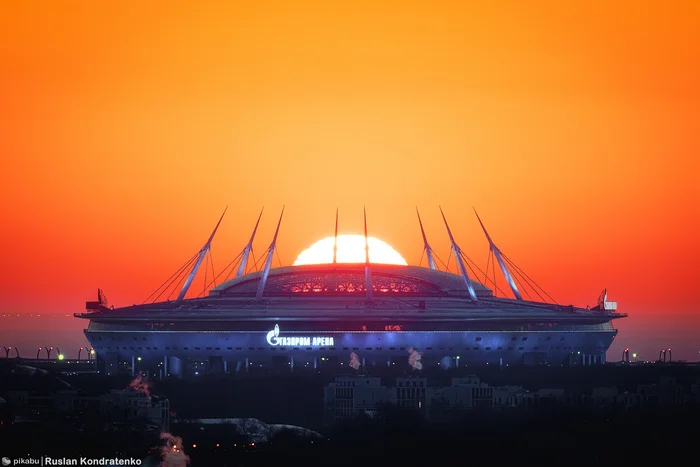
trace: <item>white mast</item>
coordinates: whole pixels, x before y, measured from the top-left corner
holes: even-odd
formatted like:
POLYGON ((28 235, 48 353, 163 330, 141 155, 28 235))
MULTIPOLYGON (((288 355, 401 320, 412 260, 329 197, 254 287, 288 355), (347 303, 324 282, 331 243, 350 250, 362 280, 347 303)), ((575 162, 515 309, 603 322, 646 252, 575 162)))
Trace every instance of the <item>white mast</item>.
POLYGON ((440 210, 448 232, 452 246, 452 250, 454 251, 458 264, 459 269, 471 298, 474 302, 478 301, 476 294, 463 262, 461 250, 455 241, 452 234, 441 207, 440 206, 440 210))
POLYGON ((424 243, 424 247, 429 265, 431 269, 435 270, 437 269, 433 258, 433 252, 428 242, 417 207, 416 206, 416 210, 418 217, 420 227, 424 243))
POLYGON ((364 215, 364 225, 365 247, 365 251, 366 255, 365 262, 365 266, 366 296, 368 300, 372 300, 372 280, 370 264, 369 255, 369 251, 367 230, 366 209, 367 208, 363 207, 364 215))
POLYGON ((202 261, 208 252, 209 252, 211 243, 225 214, 227 207, 224 211, 215 228, 207 241, 204 246, 200 249, 198 258, 195 264, 187 278, 180 293, 177 298, 177 302, 178 301, 182 300, 185 296, 193 280, 197 273, 202 261))
POLYGON ((273 257, 276 247, 276 243, 284 211, 284 207, 283 207, 278 223, 273 239, 268 249, 268 254, 265 265, 257 291, 256 296, 256 300, 261 300, 263 293, 269 273, 273 257))
POLYGON ((337 264, 337 249, 338 229, 338 208, 336 208, 335 230, 334 242, 333 255, 333 264, 337 264))
POLYGON ((261 210, 259 217, 257 221, 254 229, 249 241, 245 248, 244 248, 240 265, 236 274, 236 278, 244 274, 248 258, 251 251, 254 238, 262 215, 264 208, 264 206, 261 210))
POLYGON ((497 247, 493 242, 478 214, 474 208, 473 208, 479 222, 486 236, 490 246, 490 250, 491 250, 496 258, 505 277, 514 295, 518 300, 522 300, 522 297, 507 267, 502 258, 500 250, 497 247))

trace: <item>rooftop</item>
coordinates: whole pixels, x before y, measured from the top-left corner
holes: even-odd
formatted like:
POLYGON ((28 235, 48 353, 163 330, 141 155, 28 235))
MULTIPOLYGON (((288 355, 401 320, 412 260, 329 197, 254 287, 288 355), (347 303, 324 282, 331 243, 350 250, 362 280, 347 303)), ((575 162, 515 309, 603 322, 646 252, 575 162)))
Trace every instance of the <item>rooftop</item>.
MULTIPOLYGON (((264 292, 265 296, 286 296, 294 294, 316 293, 326 295, 365 294, 365 264, 327 264, 279 267, 270 270, 264 292)), ((379 294, 393 294, 429 296, 434 295, 456 295, 468 293, 464 280, 461 276, 446 272, 415 266, 380 264, 371 264, 373 292, 379 294)), ((253 296, 257 292, 262 272, 253 272, 224 282, 210 291, 210 296, 253 296)), ((492 295, 492 291, 476 281, 471 281, 478 296, 487 297, 492 295)))

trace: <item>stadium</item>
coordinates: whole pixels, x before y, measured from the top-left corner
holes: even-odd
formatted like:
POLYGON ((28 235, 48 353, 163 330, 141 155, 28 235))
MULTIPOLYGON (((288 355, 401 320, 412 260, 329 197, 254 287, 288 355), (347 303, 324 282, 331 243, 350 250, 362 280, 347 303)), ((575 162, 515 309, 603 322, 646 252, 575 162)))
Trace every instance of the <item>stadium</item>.
POLYGON ((389 245, 367 236, 366 214, 364 236, 339 236, 337 211, 335 235, 302 253, 293 266, 271 267, 284 209, 262 266, 249 272, 249 259, 260 216, 247 245, 226 269, 230 275, 201 298, 186 298, 187 292, 207 255, 223 216, 201 250, 149 298, 150 303, 118 308, 108 307, 101 290, 96 301, 87 302, 85 311, 74 316, 90 321, 85 333, 107 374, 148 370, 163 377, 187 377, 215 373, 287 371, 312 371, 327 368, 366 369, 385 366, 416 370, 481 365, 593 365, 605 362, 606 353, 617 333, 612 320, 627 316, 616 311, 616 302, 608 302, 605 290, 593 308, 557 304, 496 246, 476 214, 489 243, 490 253, 485 273, 458 246, 443 215, 459 275, 438 268, 418 215, 428 267, 408 265, 389 245), (507 294, 498 287, 494 276, 498 268, 511 293, 507 294), (166 290, 180 290, 175 300, 161 300, 166 290), (357 251, 365 258, 357 262, 357 251))

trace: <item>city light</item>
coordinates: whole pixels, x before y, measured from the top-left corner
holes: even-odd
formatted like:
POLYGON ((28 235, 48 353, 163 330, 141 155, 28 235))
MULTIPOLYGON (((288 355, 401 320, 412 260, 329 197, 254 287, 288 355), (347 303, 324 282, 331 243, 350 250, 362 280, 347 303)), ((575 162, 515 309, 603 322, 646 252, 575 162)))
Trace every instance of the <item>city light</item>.
POLYGON ((64 360, 64 358, 65 358, 63 354, 59 354, 58 356, 58 360, 64 360))

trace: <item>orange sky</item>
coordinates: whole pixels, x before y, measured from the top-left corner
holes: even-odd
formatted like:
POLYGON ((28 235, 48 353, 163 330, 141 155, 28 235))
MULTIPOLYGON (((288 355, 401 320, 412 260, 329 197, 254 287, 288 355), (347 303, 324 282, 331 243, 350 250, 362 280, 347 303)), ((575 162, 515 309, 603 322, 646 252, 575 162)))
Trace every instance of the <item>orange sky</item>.
POLYGON ((422 244, 413 206, 421 207, 426 231, 437 253, 445 260, 449 244, 437 210, 441 203, 461 248, 483 267, 488 246, 470 209, 475 205, 500 248, 561 303, 593 304, 603 286, 624 313, 695 312, 699 258, 700 90, 700 8, 697 2, 612 2, 355 2, 342 6, 333 2, 165 2, 2 2, 0 8, 0 151, 2 155, 0 311, 79 311, 101 286, 115 305, 139 303, 202 246, 226 204, 230 207, 213 246, 214 266, 223 266, 244 246, 261 205, 267 206, 256 248, 261 251, 269 244, 282 204, 287 206, 278 245, 282 263, 291 264, 301 250, 333 232, 335 206, 340 206, 342 233, 361 233, 363 204, 367 206, 370 234, 390 243, 413 265, 420 259, 422 244))

